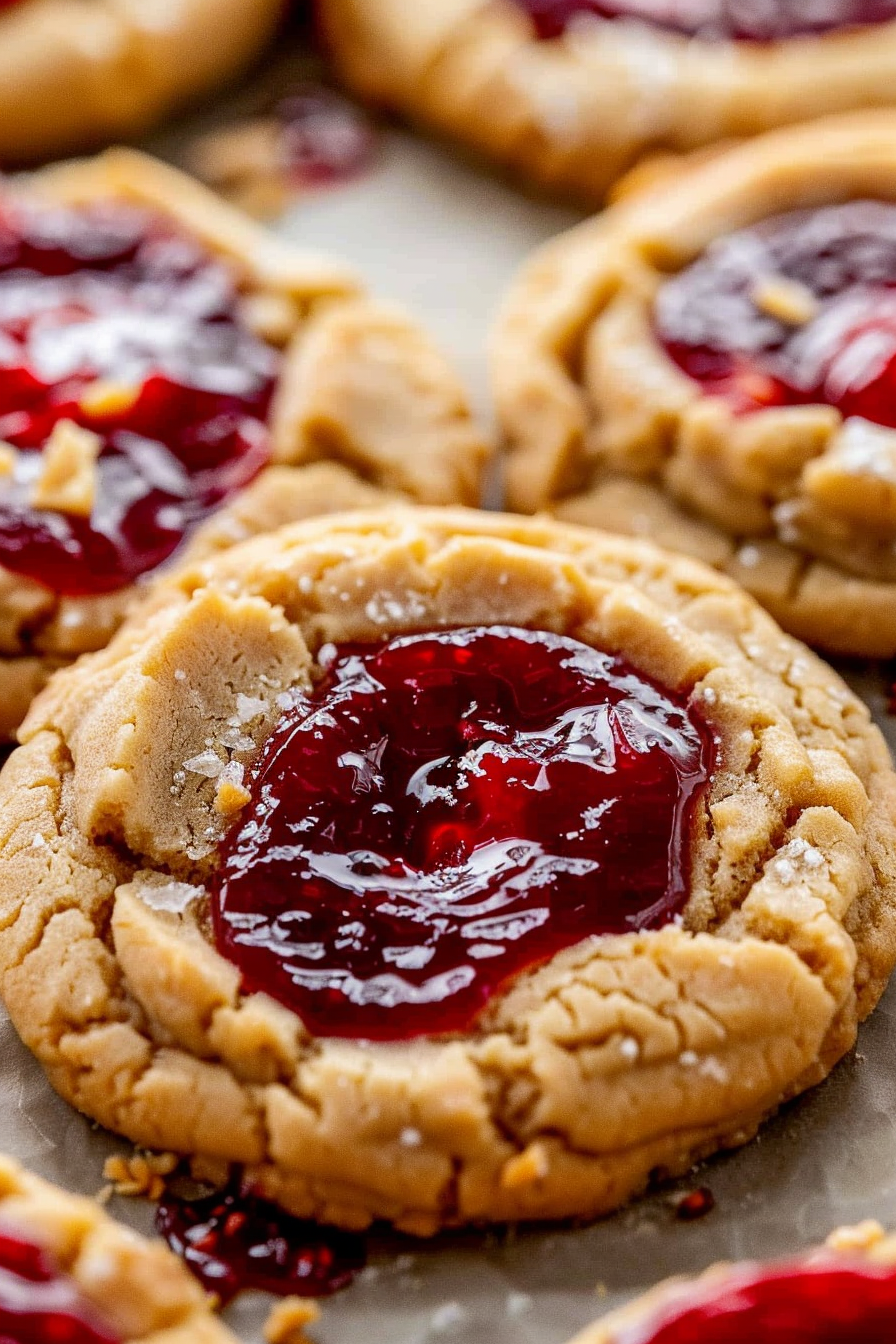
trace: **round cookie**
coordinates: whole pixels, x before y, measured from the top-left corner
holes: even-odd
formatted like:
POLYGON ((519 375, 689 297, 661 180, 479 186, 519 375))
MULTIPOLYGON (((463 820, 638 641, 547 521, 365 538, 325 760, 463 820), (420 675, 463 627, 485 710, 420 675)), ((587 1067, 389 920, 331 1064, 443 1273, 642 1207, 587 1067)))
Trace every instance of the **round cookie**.
POLYGON ((150 1242, 110 1219, 95 1201, 70 1194, 27 1173, 7 1157, 0 1157, 0 1316, 11 1343, 62 1338, 75 1344, 124 1344, 139 1340, 143 1344, 235 1344, 234 1336, 213 1316, 211 1300, 183 1264, 159 1242, 150 1242))
POLYGON ((761 6, 722 0, 676 6, 664 0, 432 0, 423 8, 408 0, 319 0, 323 26, 339 70, 351 88, 374 103, 405 114, 510 168, 532 183, 561 190, 592 206, 600 204, 611 185, 646 153, 690 151, 828 113, 891 105, 896 58, 896 7, 891 0, 830 0, 827 6, 813 6, 811 19, 802 0, 761 6))
POLYGON ((493 378, 508 450, 508 496, 512 507, 528 512, 548 507, 567 520, 644 536, 702 559, 734 576, 792 633, 831 653, 876 657, 896 655, 896 429, 890 422, 892 295, 896 257, 889 233, 896 225, 896 113, 878 112, 835 118, 769 134, 707 159, 695 157, 594 220, 549 243, 525 266, 506 300, 493 343, 493 378))
POLYGON ((896 1239, 876 1223, 870 1222, 834 1232, 822 1248, 784 1262, 717 1265, 696 1279, 672 1279, 620 1311, 603 1318, 579 1334, 573 1344, 683 1344, 698 1339, 708 1344, 737 1344, 758 1337, 766 1344, 792 1344, 796 1322, 800 1339, 821 1344, 848 1344, 860 1338, 867 1344, 883 1344, 890 1339, 896 1315, 896 1239))
POLYGON ((142 583, 166 561, 209 550, 314 513, 371 504, 393 495, 434 503, 477 503, 488 444, 473 423, 459 380, 420 329, 400 312, 366 298, 350 269, 276 238, 170 167, 128 150, 113 150, 92 161, 68 163, 6 186, 0 199, 0 331, 5 353, 0 383, 0 499, 0 735, 13 734, 34 692, 57 665, 106 642, 142 583), (47 234, 67 250, 62 260, 47 244, 47 234))
POLYGON ((0 6, 0 164, 11 165, 66 155, 139 134, 194 97, 213 90, 250 63, 273 34, 284 12, 284 0, 180 0, 162 9, 156 4, 122 4, 115 0, 5 0, 0 6))
POLYGON ((104 649, 60 673, 34 704, 0 780, 0 988, 15 1025, 59 1092, 80 1110, 141 1145, 240 1163, 259 1190, 298 1214, 354 1228, 380 1218, 422 1235, 446 1225, 598 1215, 716 1149, 744 1144, 778 1104, 820 1081, 855 1041, 857 1025, 875 1007, 896 958, 896 781, 883 740, 862 702, 733 583, 704 566, 640 542, 555 523, 467 511, 393 508, 296 524, 171 575, 104 649), (509 732, 490 705, 500 676, 510 682, 521 715, 527 696, 564 690, 558 679, 598 665, 613 672, 629 707, 560 713, 552 740, 509 732), (468 957, 446 961, 440 930, 503 834, 498 883, 475 906, 468 957), (658 901, 621 923, 588 855, 605 842, 606 863, 658 901), (510 643, 462 714, 450 698, 482 638, 510 643), (698 734, 705 750, 702 787, 664 802, 659 782, 698 734), (375 832, 394 800, 388 780, 413 767, 411 812, 396 818, 398 844, 389 860, 375 832), (376 680, 372 656, 417 656, 410 704, 376 680), (607 802, 585 812, 564 840, 563 809, 581 808, 577 787, 624 791, 627 805, 606 821, 607 802), (343 872, 368 904, 309 906, 322 875, 343 872), (468 772, 452 792, 437 761, 444 726, 460 733, 468 772), (671 807, 680 821, 659 886, 642 866, 671 807), (394 765, 386 729, 361 739, 361 720, 380 705, 409 764, 394 765), (580 880, 594 935, 562 918, 580 880), (321 812, 338 778, 355 780, 343 814, 321 812), (246 875, 264 908, 241 914, 230 898, 246 875), (474 984, 482 998, 458 1019, 450 994, 474 984), (390 908, 374 897, 386 864, 397 884, 390 908), (297 859, 277 918, 278 864, 297 859), (528 669, 544 649, 561 650, 561 670, 528 669), (534 942, 505 979, 500 968, 534 928, 534 942), (577 785, 551 792, 572 757, 578 758, 577 785), (375 950, 391 975, 363 975, 363 958, 375 950), (533 835, 557 827, 547 864, 533 835), (428 932, 408 948, 405 931, 419 914, 428 932), (305 850, 319 822, 333 843, 305 850), (333 778, 318 774, 324 752, 333 752, 333 778), (463 850, 472 823, 482 842, 463 850), (416 768, 427 741, 436 757, 416 768))

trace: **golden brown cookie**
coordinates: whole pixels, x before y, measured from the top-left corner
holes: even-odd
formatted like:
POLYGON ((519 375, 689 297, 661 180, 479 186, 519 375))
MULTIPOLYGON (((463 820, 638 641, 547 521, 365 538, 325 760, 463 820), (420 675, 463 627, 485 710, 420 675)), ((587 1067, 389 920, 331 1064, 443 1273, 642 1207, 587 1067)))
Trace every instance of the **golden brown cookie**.
POLYGON ((70 1194, 27 1173, 9 1158, 0 1157, 0 1311, 6 1324, 12 1311, 11 1327, 16 1339, 72 1339, 84 1344, 208 1344, 235 1344, 234 1337, 213 1315, 212 1302, 186 1268, 160 1243, 151 1243, 108 1217, 94 1201, 70 1194))
POLYGON ((562 190, 591 205, 599 205, 612 184, 646 153, 681 153, 832 112, 891 105, 896 59, 896 6, 885 1, 871 7, 876 22, 850 27, 846 20, 870 9, 860 0, 830 0, 807 16, 804 0, 766 6, 718 2, 676 6, 665 0, 452 0, 429 0, 425 7, 408 0, 320 0, 324 28, 340 71, 351 88, 375 103, 403 113, 514 170, 531 183, 562 190), (731 31, 767 40, 731 40, 731 31))
POLYGON ((419 328, 400 312, 366 298, 355 276, 344 266, 275 238, 174 169, 130 151, 116 150, 90 161, 62 165, 6 188, 0 220, 0 339, 5 343, 0 395, 0 734, 13 733, 36 688, 54 667, 106 642, 140 586, 163 564, 206 551, 313 513, 371 504, 393 495, 434 503, 476 503, 488 445, 472 420, 459 380, 419 328))
POLYGON ((156 3, 119 3, 115 0, 5 0, 0 7, 0 164, 11 165, 70 154, 140 133, 194 97, 212 90, 247 66, 272 35, 284 11, 283 0, 180 0, 166 7, 156 3))
POLYGON ((896 113, 878 112, 836 118, 769 134, 709 159, 698 158, 542 249, 524 268, 506 301, 494 340, 493 377, 508 449, 508 492, 511 505, 527 512, 547 507, 567 520, 649 537, 715 565, 739 580, 792 633, 830 652, 870 656, 896 655, 896 428, 891 410, 896 330, 891 288, 896 273, 896 113))
POLYGON ((176 572, 104 649, 60 673, 34 704, 0 780, 0 988, 16 1027, 60 1093, 83 1112, 141 1145, 241 1164, 263 1192, 297 1213, 355 1228, 382 1217, 415 1234, 466 1223, 598 1215, 712 1151, 745 1143, 779 1103, 821 1080, 848 1049, 881 994, 896 957, 896 781, 882 737, 857 697, 733 583, 707 567, 640 542, 551 522, 465 511, 392 508, 296 524, 176 572))
POLYGON ((719 1264, 698 1278, 670 1280, 623 1309, 601 1319, 578 1335, 573 1344, 683 1344, 698 1339, 711 1343, 736 1344, 758 1338, 765 1344, 792 1344, 796 1323, 803 1338, 826 1344, 841 1344, 860 1339, 866 1344, 884 1344, 891 1338, 896 1312, 896 1237, 886 1234, 880 1224, 869 1222, 834 1232, 823 1247, 782 1262, 719 1264))

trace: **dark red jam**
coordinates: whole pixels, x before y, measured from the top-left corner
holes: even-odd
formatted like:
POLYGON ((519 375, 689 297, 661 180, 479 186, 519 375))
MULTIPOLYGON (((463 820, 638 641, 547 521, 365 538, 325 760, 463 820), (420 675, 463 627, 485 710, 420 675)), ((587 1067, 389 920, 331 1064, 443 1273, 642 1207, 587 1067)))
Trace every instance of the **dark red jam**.
POLYGON ((713 243, 702 257, 663 286, 656 301, 656 331, 672 359, 710 395, 722 397, 740 413, 769 407, 822 403, 885 426, 896 427, 896 205, 863 201, 782 215, 713 243), (784 320, 776 306, 768 307, 766 295, 782 280, 797 287, 798 302, 806 308, 784 320))
POLYGON ((277 108, 277 117, 281 127, 280 150, 286 171, 292 181, 300 186, 328 186, 349 180, 363 173, 370 167, 375 152, 375 138, 371 124, 357 107, 335 91, 319 84, 307 84, 280 102, 277 108))
POLYGON ((803 1262, 770 1269, 748 1265, 734 1270, 722 1280, 689 1285, 671 1302, 619 1336, 619 1344, 675 1344, 813 1344, 891 1344, 896 1337, 896 1270, 853 1261, 838 1260, 830 1256, 811 1262, 803 1262))
POLYGON ((244 1188, 238 1177, 225 1191, 190 1202, 168 1194, 159 1206, 156 1220, 157 1230, 182 1258, 208 1291, 216 1294, 224 1305, 241 1291, 253 1289, 275 1294, 314 1297, 329 1295, 348 1285, 365 1264, 366 1246, 363 1237, 293 1217, 244 1188))
POLYGON ((716 1203, 714 1195, 708 1187, 700 1187, 681 1197, 675 1204, 675 1213, 678 1220, 686 1222, 696 1221, 706 1216, 714 1210, 716 1203))
POLYGON ((103 1324, 94 1308, 83 1300, 74 1282, 58 1271, 46 1251, 8 1228, 0 1227, 0 1344, 119 1344, 116 1334, 103 1324))
POLYGON ((573 20, 586 16, 607 20, 636 20, 662 29, 708 40, 734 40, 770 42, 822 34, 844 28, 868 26, 896 19, 896 0, 774 0, 770 2, 751 0, 516 0, 531 16, 539 36, 548 39, 562 35, 573 20))
POLYGON ((115 204, 75 210, 0 204, 0 438, 21 450, 14 476, 0 477, 0 565, 68 595, 115 591, 166 560, 195 525, 256 475, 268 456, 265 420, 277 367, 277 355, 240 324, 232 275, 190 238, 173 232, 168 224, 141 211, 115 204), (66 419, 95 432, 103 440, 91 516, 32 508, 32 486, 41 468, 41 452, 55 425, 66 419))
POLYGON ((324 652, 327 674, 314 693, 286 710, 260 757, 245 820, 228 841, 212 905, 218 946, 243 972, 246 988, 276 995, 318 1035, 391 1040, 463 1030, 509 978, 592 935, 657 928, 673 920, 687 903, 690 823, 695 801, 713 766, 710 733, 682 700, 643 679, 624 663, 574 640, 540 632, 494 627, 405 636, 377 646, 348 646, 324 652))

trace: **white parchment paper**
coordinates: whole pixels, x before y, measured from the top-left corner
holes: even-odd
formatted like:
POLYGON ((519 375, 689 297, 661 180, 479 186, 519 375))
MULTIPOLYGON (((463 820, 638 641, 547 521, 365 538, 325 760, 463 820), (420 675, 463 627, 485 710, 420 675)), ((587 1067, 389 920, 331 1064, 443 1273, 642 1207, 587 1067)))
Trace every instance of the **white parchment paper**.
MULTIPOLYGON (((824 1086, 790 1106, 748 1148, 712 1161, 695 1176, 591 1227, 451 1236, 424 1243, 374 1237, 370 1266, 353 1286, 328 1302, 313 1334, 320 1344, 423 1344, 447 1339, 466 1344, 560 1344, 597 1315, 671 1274, 698 1271, 719 1259, 790 1252, 821 1238, 838 1224, 875 1216, 896 1227, 896 983, 862 1033, 859 1046, 824 1086), (711 1186, 717 1201, 715 1212, 693 1225, 675 1222, 671 1194, 701 1184, 711 1186)), ((279 226, 290 237, 340 254, 358 265, 376 293, 412 308, 458 362, 480 407, 487 409, 485 346, 490 318, 517 265, 535 245, 576 220, 570 211, 528 198, 406 132, 385 132, 376 170, 352 185, 298 201, 279 226)), ((102 1166, 109 1153, 130 1149, 84 1120, 55 1096, 0 1009, 0 1146, 41 1174, 75 1191, 93 1194, 103 1185, 102 1166)), ((269 1302, 251 1294, 236 1302, 227 1317, 246 1343, 259 1344, 269 1302)), ((885 715, 882 675, 876 670, 852 668, 846 671, 896 746, 896 722, 885 715)), ((153 1209, 144 1202, 118 1199, 110 1206, 116 1215, 143 1231, 151 1230, 153 1209)), ((185 127, 156 141, 153 147, 176 158, 188 132, 185 127)), ((251 91, 233 105, 251 104, 251 91)))

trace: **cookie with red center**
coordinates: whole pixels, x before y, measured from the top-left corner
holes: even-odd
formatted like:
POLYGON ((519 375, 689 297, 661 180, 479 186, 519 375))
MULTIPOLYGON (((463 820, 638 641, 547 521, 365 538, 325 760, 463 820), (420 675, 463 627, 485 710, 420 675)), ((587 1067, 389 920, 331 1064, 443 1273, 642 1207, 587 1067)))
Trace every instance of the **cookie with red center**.
POLYGON ((0 988, 17 1027, 59 1091, 85 1113, 140 1144, 237 1164, 250 1188, 297 1214, 356 1228, 378 1217, 420 1234, 444 1225, 601 1214, 644 1187, 652 1173, 685 1171, 699 1155, 747 1141, 770 1110, 826 1076, 877 1001, 896 957, 896 782, 881 735, 844 683, 728 580, 705 567, 642 543, 549 522, 457 510, 392 509, 305 521, 175 572, 105 648, 58 675, 34 705, 0 781, 0 988))
POLYGON ((111 1220, 94 1201, 69 1194, 27 1173, 7 1158, 0 1157, 0 1333, 5 1344, 33 1344, 37 1341, 62 1341, 66 1344, 157 1344, 235 1344, 233 1335, 213 1316, 212 1301, 178 1259, 158 1242, 150 1242, 111 1220))
POLYGON ((873 1222, 843 1229, 833 1234, 823 1248, 777 1263, 746 1263, 717 1266, 695 1280, 670 1280, 630 1306, 599 1321, 576 1337, 575 1344, 728 1344, 746 1344, 758 1338, 769 1344, 851 1344, 859 1339, 868 1344, 887 1344, 896 1325, 896 1240, 873 1222))
POLYGON ((93 0, 86 6, 76 0, 0 0, 0 163, 6 166, 58 157, 138 135, 191 100, 215 90, 242 71, 265 47, 286 12, 285 0, 184 0, 164 15, 151 6, 123 7, 112 0, 93 0))
POLYGON ((367 301, 347 268, 277 240, 175 170, 124 150, 52 170, 0 194, 0 702, 0 730, 13 732, 34 690, 53 666, 105 643, 135 595, 162 567, 309 514, 401 496, 433 502, 476 502, 487 444, 472 424, 459 382, 422 333, 401 314, 367 301))
POLYGON ((878 111, 828 120, 770 134, 706 159, 693 158, 651 185, 644 182, 603 216, 555 240, 528 262, 507 297, 494 339, 493 376, 507 445, 509 501, 524 512, 548 507, 565 519, 645 536, 714 564, 741 582, 790 632, 829 652, 874 657, 896 653, 896 115, 878 111))
POLYGON ((424 8, 409 0, 317 0, 322 26, 340 73, 353 90, 375 104, 400 112, 509 168, 525 181, 560 191, 592 206, 602 203, 609 188, 645 154, 686 152, 830 113, 891 105, 896 61, 896 0, 782 0, 758 5, 751 0, 430 0, 424 8))

